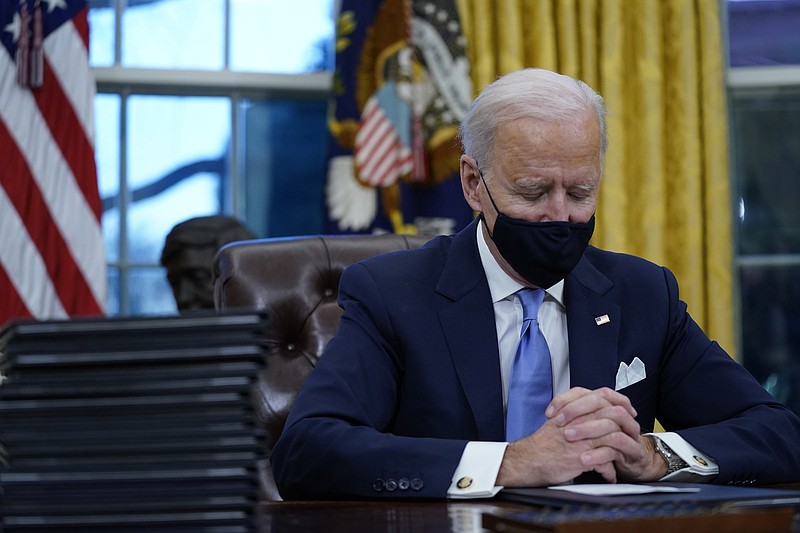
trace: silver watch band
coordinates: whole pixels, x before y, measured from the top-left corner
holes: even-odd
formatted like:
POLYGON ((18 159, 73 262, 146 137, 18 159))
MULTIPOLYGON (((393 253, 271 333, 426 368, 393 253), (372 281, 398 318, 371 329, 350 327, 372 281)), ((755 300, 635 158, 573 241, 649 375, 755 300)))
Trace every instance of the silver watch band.
POLYGON ((671 474, 686 467, 687 463, 678 455, 661 439, 655 436, 652 436, 657 451, 664 459, 667 465, 667 475, 671 474))

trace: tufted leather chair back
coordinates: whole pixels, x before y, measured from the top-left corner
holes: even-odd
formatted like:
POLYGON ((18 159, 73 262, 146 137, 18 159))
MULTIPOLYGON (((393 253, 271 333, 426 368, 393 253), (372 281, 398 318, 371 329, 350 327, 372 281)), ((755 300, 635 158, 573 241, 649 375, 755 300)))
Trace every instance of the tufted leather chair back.
MULTIPOLYGON (((303 382, 319 359, 329 340, 336 331, 341 313, 337 300, 339 278, 347 266, 362 259, 386 252, 419 247, 432 237, 385 234, 371 235, 317 236, 262 239, 232 243, 222 247, 215 257, 213 267, 215 308, 219 311, 237 309, 253 309, 267 312, 267 324, 265 333, 266 365, 255 387, 253 397, 256 421, 264 431, 267 448, 271 449, 283 429, 288 413, 303 382)), ((264 499, 280 500, 268 462, 258 466, 264 499)))

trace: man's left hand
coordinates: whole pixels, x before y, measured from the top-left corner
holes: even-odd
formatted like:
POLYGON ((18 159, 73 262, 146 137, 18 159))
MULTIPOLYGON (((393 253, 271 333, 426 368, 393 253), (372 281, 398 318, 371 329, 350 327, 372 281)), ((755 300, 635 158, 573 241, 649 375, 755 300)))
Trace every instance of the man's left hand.
POLYGON ((619 460, 614 462, 618 476, 621 480, 630 481, 652 481, 657 480, 667 474, 667 466, 665 461, 661 455, 657 452, 653 439, 645 436, 640 436, 639 441, 644 451, 642 458, 637 461, 630 461, 624 456, 619 460))
POLYGON ((626 396, 607 388, 591 391, 580 388, 574 388, 566 393, 555 398, 549 407, 546 414, 563 429, 566 440, 571 442, 590 441, 602 446, 591 446, 595 449, 583 454, 581 460, 588 466, 594 465, 596 470, 607 470, 612 465, 617 474, 618 479, 632 481, 655 481, 666 473, 666 464, 657 452, 651 439, 640 435, 640 426, 635 420, 636 412, 626 396), (631 454, 629 447, 617 446, 615 442, 622 442, 620 433, 639 442, 639 453, 631 454))

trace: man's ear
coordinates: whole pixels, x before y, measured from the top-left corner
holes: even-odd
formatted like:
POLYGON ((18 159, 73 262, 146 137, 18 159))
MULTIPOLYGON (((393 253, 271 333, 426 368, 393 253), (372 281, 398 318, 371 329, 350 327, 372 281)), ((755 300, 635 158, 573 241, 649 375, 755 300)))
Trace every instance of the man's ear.
POLYGON ((477 169, 477 162, 471 157, 466 155, 462 155, 460 161, 460 174, 462 189, 465 199, 472 209, 477 212, 483 211, 478 192, 480 184, 480 176, 477 169))

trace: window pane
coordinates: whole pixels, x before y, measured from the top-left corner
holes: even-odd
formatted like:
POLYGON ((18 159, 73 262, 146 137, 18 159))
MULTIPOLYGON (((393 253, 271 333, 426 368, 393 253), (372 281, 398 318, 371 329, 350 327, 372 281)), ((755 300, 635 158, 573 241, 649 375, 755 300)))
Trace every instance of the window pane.
POLYGON ((132 96, 128 100, 128 179, 131 201, 128 214, 129 261, 133 263, 158 264, 165 236, 174 225, 188 218, 222 212, 228 181, 227 157, 230 136, 231 106, 229 98, 204 97, 132 96))
POLYGON ((326 101, 302 100, 245 101, 239 109, 240 121, 243 127, 245 150, 241 166, 246 188, 245 201, 248 226, 260 236, 304 235, 321 233, 323 226, 323 191, 327 160, 326 101))
MULTIPOLYGON (((772 374, 787 374, 800 365, 800 266, 756 267, 747 267, 741 269, 743 359, 744 366, 763 384, 772 374)), ((799 393, 800 382, 795 382, 795 394, 799 393)))
POLYGON ((95 99, 95 156, 97 168, 99 190, 102 201, 102 228, 104 240, 106 257, 108 262, 115 262, 119 260, 119 211, 120 129, 120 96, 112 94, 98 94, 95 99))
POLYGON ((224 65, 224 0, 156 0, 129 5, 123 12, 122 27, 122 65, 131 67, 221 70, 224 65))
POLYGON ((107 280, 108 284, 107 307, 106 312, 108 316, 118 316, 120 313, 120 278, 119 269, 110 265, 107 269, 107 280))
POLYGON ((735 97, 732 101, 731 111, 735 141, 735 161, 734 170, 739 198, 739 248, 741 254, 765 254, 800 253, 800 152, 800 92, 793 94, 764 94, 735 97))
POLYGON ((334 27, 333 0, 293 0, 289 2, 282 0, 231 0, 231 70, 277 73, 306 73, 333 69, 333 43, 334 27))
POLYGON ((800 0, 728 0, 728 29, 730 53, 731 66, 775 65, 800 64, 800 0))
POLYGON ((167 281, 164 268, 130 268, 129 273, 129 298, 130 302, 129 315, 153 315, 176 314, 177 310, 172 291, 167 281))
POLYGON ((102 67, 114 65, 115 31, 115 10, 116 0, 90 0, 89 3, 90 10, 88 14, 90 31, 90 65, 96 67, 102 67))

